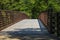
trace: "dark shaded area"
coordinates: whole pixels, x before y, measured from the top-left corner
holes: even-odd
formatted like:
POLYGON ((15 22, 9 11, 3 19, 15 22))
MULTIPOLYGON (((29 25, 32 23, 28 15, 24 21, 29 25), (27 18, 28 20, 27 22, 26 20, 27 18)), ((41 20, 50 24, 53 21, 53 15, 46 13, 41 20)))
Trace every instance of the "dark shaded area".
POLYGON ((47 28, 46 28, 42 22, 43 21, 38 20, 40 27, 42 31, 43 32, 47 32, 49 35, 50 36, 55 39, 56 38, 58 40, 60 40, 60 38, 59 38, 55 35, 54 34, 50 34, 50 33, 47 28))
POLYGON ((17 37, 15 38, 25 39, 23 38, 28 39, 28 36, 31 40, 32 39, 38 38, 42 40, 42 39, 47 40, 52 39, 57 40, 57 39, 51 36, 47 31, 43 31, 43 27, 41 31, 33 31, 36 30, 41 30, 38 28, 35 29, 31 28, 28 28, 24 29, 14 29, 18 31, 10 31, 4 32, 4 31, 0 33, 1 34, 2 33, 4 35, 10 35, 10 38, 14 38, 17 37))
POLYGON ((60 12, 58 12, 54 11, 54 9, 52 5, 50 5, 48 11, 48 22, 47 20, 48 24, 47 22, 48 26, 49 27, 47 27, 49 32, 52 34, 54 34, 56 36, 60 38, 60 12))

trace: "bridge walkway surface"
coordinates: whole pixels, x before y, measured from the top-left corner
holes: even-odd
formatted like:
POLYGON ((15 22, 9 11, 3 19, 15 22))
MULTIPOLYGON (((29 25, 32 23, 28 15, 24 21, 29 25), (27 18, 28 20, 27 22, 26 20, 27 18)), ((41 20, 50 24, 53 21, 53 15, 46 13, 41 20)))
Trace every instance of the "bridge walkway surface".
POLYGON ((18 38, 20 40, 59 40, 57 37, 53 36, 48 32, 46 28, 43 24, 39 19, 25 19, 21 21, 16 23, 11 26, 9 26, 9 27, 4 29, 0 31, 0 35, 7 35, 11 38, 18 38))

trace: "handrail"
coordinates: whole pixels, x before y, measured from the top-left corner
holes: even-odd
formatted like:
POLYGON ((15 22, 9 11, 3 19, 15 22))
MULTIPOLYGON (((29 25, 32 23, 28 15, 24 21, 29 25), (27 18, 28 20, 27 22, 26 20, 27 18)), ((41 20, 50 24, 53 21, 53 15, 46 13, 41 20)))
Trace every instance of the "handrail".
POLYGON ((15 11, 5 10, 0 10, 0 30, 1 30, 8 26, 9 25, 11 25, 21 20, 26 19, 29 17, 24 13, 19 11, 15 11))

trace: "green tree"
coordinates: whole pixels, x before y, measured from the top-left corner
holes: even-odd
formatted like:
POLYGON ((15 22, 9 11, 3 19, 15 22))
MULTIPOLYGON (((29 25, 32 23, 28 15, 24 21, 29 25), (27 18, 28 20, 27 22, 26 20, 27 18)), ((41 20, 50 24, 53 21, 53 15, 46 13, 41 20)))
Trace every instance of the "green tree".
POLYGON ((21 11, 25 12, 29 17, 30 15, 30 18, 37 18, 40 12, 45 11, 46 11, 49 7, 50 4, 56 12, 60 11, 60 0, 0 0, 0 9, 7 10, 12 10, 21 11))
POLYGON ((59 12, 60 10, 60 0, 48 0, 48 6, 51 5, 52 5, 53 8, 55 12, 59 12))

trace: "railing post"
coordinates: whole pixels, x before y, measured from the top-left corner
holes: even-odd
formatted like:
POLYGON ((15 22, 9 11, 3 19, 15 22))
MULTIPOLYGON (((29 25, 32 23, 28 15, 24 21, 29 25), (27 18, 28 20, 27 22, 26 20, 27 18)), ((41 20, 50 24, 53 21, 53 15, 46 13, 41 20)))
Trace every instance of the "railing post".
POLYGON ((1 13, 3 20, 3 26, 7 25, 6 20, 6 15, 5 11, 1 11, 1 13))
POLYGON ((50 4, 48 11, 48 29, 51 34, 55 33, 54 32, 54 30, 52 29, 54 29, 52 21, 53 19, 53 14, 52 16, 53 12, 53 9, 51 5, 50 4))
POLYGON ((3 27, 3 19, 1 11, 0 12, 0 27, 3 27))

